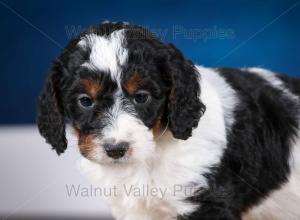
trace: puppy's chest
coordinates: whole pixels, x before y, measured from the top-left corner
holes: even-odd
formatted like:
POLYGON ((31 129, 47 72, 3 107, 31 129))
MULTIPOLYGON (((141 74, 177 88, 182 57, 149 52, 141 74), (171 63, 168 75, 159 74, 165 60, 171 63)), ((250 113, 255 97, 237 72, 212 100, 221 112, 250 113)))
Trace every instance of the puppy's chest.
MULTIPOLYGON (((139 220, 137 219, 146 220, 158 220, 156 219, 165 220, 175 220, 177 217, 176 210, 173 206, 172 202, 168 201, 164 198, 161 198, 149 195, 142 195, 136 191, 129 196, 127 191, 126 193, 123 192, 117 196, 113 198, 109 198, 109 202, 111 206, 113 214, 117 220, 139 220)), ((146 192, 141 192, 142 193, 148 193, 146 192)))
MULTIPOLYGON (((194 211, 197 207, 196 205, 191 203, 186 199, 194 194, 193 193, 194 188, 191 186, 190 182, 183 181, 179 181, 180 179, 176 172, 175 167, 167 167, 163 166, 158 168, 152 172, 152 175, 146 172, 138 171, 129 178, 125 178, 117 187, 117 191, 116 196, 107 198, 111 206, 113 214, 118 220, 133 220, 137 219, 146 220, 176 220, 177 216, 194 211)), ((195 188, 195 190, 198 189, 199 185, 195 188)))
POLYGON ((192 203, 188 200, 196 191, 207 187, 207 180, 203 174, 209 172, 209 167, 218 163, 222 151, 220 146, 224 144, 223 140, 219 141, 212 141, 206 138, 192 138, 187 142, 168 143, 171 138, 165 135, 167 141, 163 142, 161 146, 157 147, 151 161, 147 163, 131 164, 113 168, 94 164, 86 160, 81 168, 89 172, 83 172, 88 174, 100 187, 110 188, 115 185, 117 189, 116 195, 105 197, 110 204, 113 214, 117 220, 175 220, 178 216, 187 215, 195 211, 201 205, 192 203))

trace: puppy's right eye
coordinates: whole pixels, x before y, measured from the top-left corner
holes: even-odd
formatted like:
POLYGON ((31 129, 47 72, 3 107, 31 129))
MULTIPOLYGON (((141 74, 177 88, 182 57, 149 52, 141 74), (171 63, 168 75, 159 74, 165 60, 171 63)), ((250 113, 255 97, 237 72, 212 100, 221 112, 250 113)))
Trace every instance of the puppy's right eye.
POLYGON ((78 100, 80 105, 85 108, 89 108, 93 107, 94 103, 93 99, 90 97, 86 95, 82 95, 80 96, 79 96, 78 100))

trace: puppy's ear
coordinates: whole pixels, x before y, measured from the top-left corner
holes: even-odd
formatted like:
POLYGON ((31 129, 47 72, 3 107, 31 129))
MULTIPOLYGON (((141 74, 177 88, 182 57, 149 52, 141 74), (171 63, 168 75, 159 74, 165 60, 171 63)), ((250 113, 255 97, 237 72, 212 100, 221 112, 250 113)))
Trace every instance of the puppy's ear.
POLYGON ((200 97, 199 73, 196 70, 192 62, 188 60, 186 60, 182 54, 174 45, 170 44, 168 47, 168 51, 167 60, 165 61, 166 67, 165 71, 166 71, 169 79, 168 80, 171 85, 168 103, 168 107, 169 127, 174 137, 180 139, 187 140, 192 134, 192 130, 197 127, 201 116, 205 113, 205 105, 201 102, 200 97))
POLYGON ((38 109, 37 122, 40 133, 45 138, 47 143, 51 144, 58 154, 63 153, 67 147, 67 141, 65 137, 65 126, 63 109, 61 105, 59 90, 61 82, 62 74, 61 68, 59 63, 55 62, 52 67, 48 74, 45 86, 38 100, 38 109))

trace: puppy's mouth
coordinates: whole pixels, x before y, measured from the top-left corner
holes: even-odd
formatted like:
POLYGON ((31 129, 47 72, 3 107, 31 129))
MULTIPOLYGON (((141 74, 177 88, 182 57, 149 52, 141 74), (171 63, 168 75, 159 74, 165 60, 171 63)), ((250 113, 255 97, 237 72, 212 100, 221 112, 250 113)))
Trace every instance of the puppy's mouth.
POLYGON ((127 156, 125 156, 119 159, 113 159, 106 156, 103 156, 105 157, 101 159, 91 158, 89 159, 100 165, 105 166, 124 166, 132 163, 131 159, 127 156))

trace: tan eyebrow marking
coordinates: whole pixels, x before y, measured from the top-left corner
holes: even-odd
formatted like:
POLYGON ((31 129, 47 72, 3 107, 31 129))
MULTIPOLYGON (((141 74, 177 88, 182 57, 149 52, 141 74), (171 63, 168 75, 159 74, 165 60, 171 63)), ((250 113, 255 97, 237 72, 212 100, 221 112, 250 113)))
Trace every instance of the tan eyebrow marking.
POLYGON ((133 95, 138 89, 142 83, 142 79, 140 75, 138 73, 134 73, 124 84, 124 88, 125 88, 129 95, 133 95))
POLYGON ((101 84, 99 80, 89 79, 82 79, 81 82, 85 88, 88 95, 95 99, 100 93, 102 89, 101 84))

